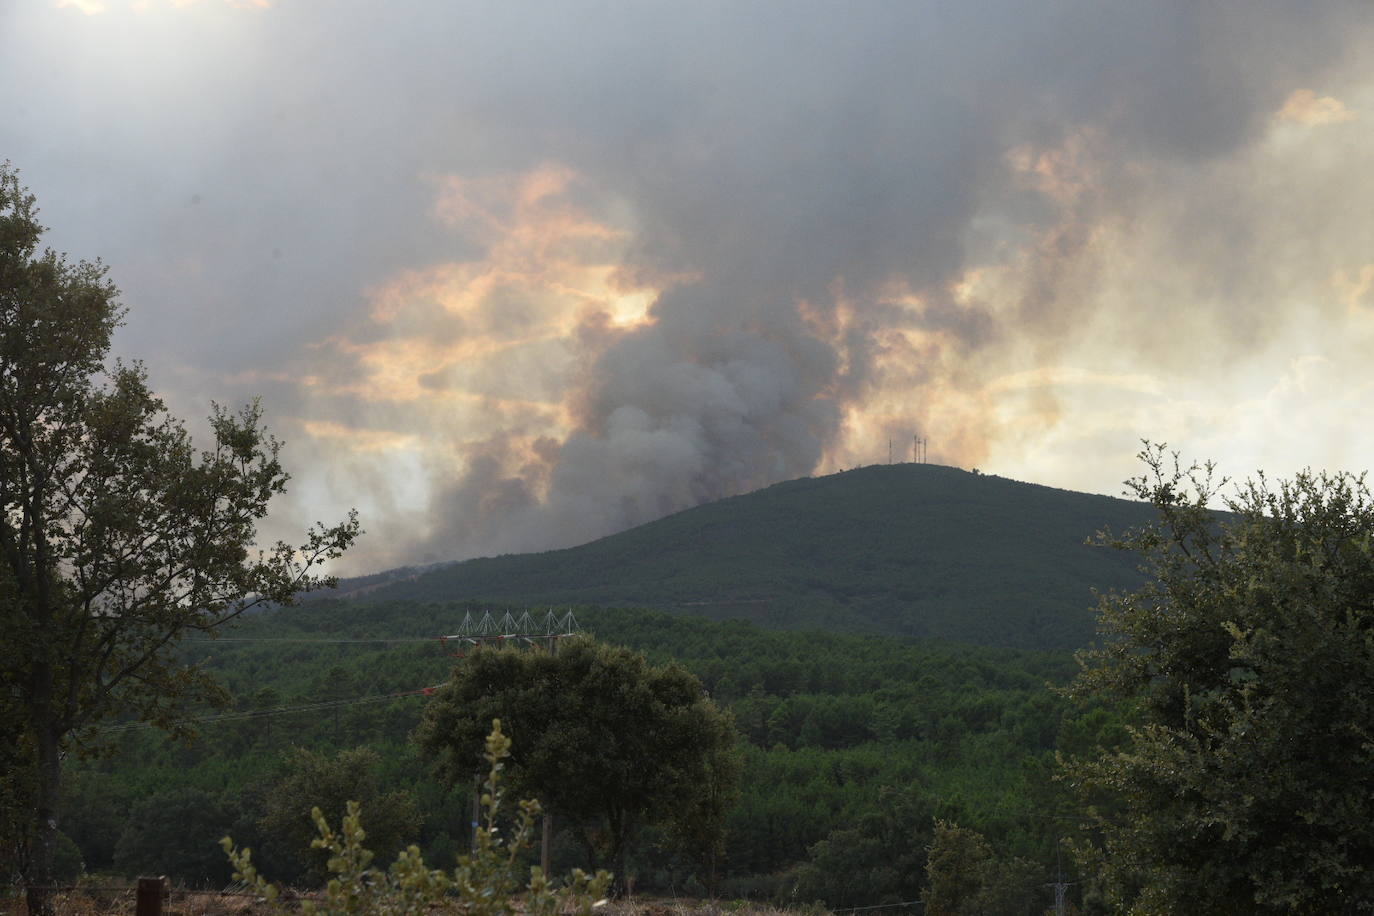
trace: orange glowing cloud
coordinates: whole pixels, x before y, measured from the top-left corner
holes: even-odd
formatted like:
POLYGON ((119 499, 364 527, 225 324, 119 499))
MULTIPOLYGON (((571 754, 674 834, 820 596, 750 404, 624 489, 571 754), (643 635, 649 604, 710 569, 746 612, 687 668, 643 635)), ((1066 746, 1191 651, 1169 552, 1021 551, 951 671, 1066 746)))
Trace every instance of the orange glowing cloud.
POLYGON ((1339 123, 1355 120, 1358 115, 1348 109, 1342 101, 1330 96, 1317 96, 1315 92, 1309 89, 1299 89, 1290 94, 1274 117, 1281 121, 1287 121, 1309 126, 1339 123))
MULTIPOLYGON (((895 282, 884 294, 885 318, 878 326, 859 304, 849 300, 838 286, 831 290, 835 298, 829 310, 802 302, 798 308, 810 331, 829 344, 842 361, 841 379, 850 373, 850 342, 856 335, 866 339, 862 385, 833 393, 843 404, 843 418, 839 435, 827 447, 816 473, 829 473, 886 460, 890 450, 893 461, 912 461, 914 437, 929 439, 929 461, 971 466, 984 458, 984 426, 989 407, 988 393, 966 364, 966 349, 953 328, 926 325, 934 307, 931 301, 895 282)), ((972 270, 951 284, 949 295, 958 308, 974 307, 983 276, 972 270)))
POLYGON ((1072 386, 1085 386, 1100 389, 1114 389, 1152 395, 1163 393, 1163 387, 1157 378, 1142 373, 1114 374, 1066 366, 1046 366, 994 378, 986 387, 987 392, 995 394, 1012 391, 1021 391, 1037 388, 1052 388, 1072 386))
POLYGON ((578 372, 610 341, 652 321, 649 310, 667 281, 626 271, 627 230, 575 200, 585 190, 572 170, 552 164, 526 173, 472 179, 449 176, 437 177, 433 215, 440 226, 480 252, 476 257, 401 271, 370 290, 366 325, 319 341, 314 347, 320 364, 349 369, 314 375, 313 395, 354 406, 347 421, 307 425, 307 433, 335 447, 384 459, 383 450, 403 447, 396 433, 358 434, 357 417, 372 414, 391 429, 401 417, 410 434, 403 446, 426 455, 430 466, 458 474, 473 454, 488 454, 487 442, 502 441, 501 462, 548 461, 534 444, 562 439, 573 428, 570 407, 578 372))
POLYGON ((417 440, 415 435, 349 426, 331 421, 305 420, 301 423, 303 430, 314 439, 327 441, 335 445, 342 445, 355 452, 381 452, 413 448, 417 440))
POLYGON ((1368 311, 1374 303, 1370 301, 1370 295, 1374 288, 1374 264, 1364 264, 1353 277, 1343 270, 1337 272, 1332 278, 1332 284, 1335 288, 1340 299, 1346 306, 1349 313, 1354 314, 1368 311))
POLYGON ((1101 179, 1101 171, 1097 164, 1098 138, 1092 131, 1083 130, 1072 134, 1056 147, 1038 148, 1026 145, 1015 147, 1006 153, 1006 160, 1013 172, 1027 185, 1060 205, 1071 204, 1098 185, 1101 179))

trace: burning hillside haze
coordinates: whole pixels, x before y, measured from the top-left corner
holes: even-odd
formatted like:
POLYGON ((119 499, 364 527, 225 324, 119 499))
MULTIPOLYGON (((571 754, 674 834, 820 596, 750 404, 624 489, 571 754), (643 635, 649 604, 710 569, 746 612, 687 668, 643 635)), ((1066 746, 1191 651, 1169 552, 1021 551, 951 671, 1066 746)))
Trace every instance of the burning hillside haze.
POLYGON ((200 416, 209 403, 262 395, 297 477, 276 519, 283 527, 359 505, 369 532, 345 571, 573 544, 703 502, 811 473, 908 456, 914 433, 929 437, 931 459, 1079 489, 1115 492, 1143 435, 1221 459, 1229 470, 1366 467, 1374 443, 1369 348, 1374 341, 1374 185, 1365 176, 1374 120, 1374 15, 1355 3, 872 3, 406 4, 404 11, 363 2, 82 2, 11 4, 0 15, 0 147, 39 198, 54 246, 107 260, 131 310, 120 351, 143 359, 175 412, 200 416))

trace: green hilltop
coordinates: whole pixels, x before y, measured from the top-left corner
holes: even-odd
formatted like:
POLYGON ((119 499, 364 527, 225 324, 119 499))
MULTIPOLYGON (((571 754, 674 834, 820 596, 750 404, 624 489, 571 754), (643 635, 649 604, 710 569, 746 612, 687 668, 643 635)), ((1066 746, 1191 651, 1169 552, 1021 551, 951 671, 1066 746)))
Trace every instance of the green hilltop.
POLYGON ((1142 581, 1131 557, 1085 542, 1101 528, 1120 530, 1148 521, 1152 511, 1142 503, 1046 487, 936 464, 876 465, 822 477, 798 479, 704 505, 570 549, 471 560, 422 571, 400 571, 343 583, 343 593, 384 601, 480 601, 517 606, 561 604, 627 605, 714 618, 743 618, 771 628, 803 628, 931 638, 1017 648, 1075 648, 1093 639, 1095 614, 1094 590, 1132 588, 1142 581))

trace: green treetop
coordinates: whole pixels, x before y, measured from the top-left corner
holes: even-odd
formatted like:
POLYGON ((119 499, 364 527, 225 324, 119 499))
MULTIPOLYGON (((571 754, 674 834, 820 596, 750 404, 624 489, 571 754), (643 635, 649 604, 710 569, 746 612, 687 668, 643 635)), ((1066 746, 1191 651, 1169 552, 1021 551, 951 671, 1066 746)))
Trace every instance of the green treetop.
POLYGON ((1349 912, 1374 898, 1374 701, 1374 505, 1363 477, 1305 473, 1273 485, 1262 476, 1238 488, 1224 517, 1209 509, 1219 495, 1210 467, 1184 467, 1157 447, 1146 447, 1146 473, 1128 484, 1159 511, 1159 522, 1110 542, 1141 554, 1152 580, 1138 592, 1105 596, 1100 610, 1104 646, 1084 656, 1085 667, 1073 689, 1078 695, 1123 697, 1138 709, 1139 724, 1125 748, 1070 765, 1070 774, 1100 815, 1091 852, 1119 906, 1140 913, 1349 912))
POLYGON ((725 816, 735 796, 738 772, 733 722, 707 698, 698 680, 679 665, 651 666, 642 654, 581 639, 567 640, 556 654, 539 651, 478 650, 457 666, 450 682, 431 701, 416 735, 423 747, 439 756, 442 770, 454 781, 468 778, 477 770, 487 724, 499 717, 515 740, 510 760, 512 778, 521 792, 539 796, 552 812, 578 831, 591 864, 612 863, 618 886, 626 874, 626 855, 640 827, 653 823, 663 824, 698 862, 708 883, 719 855, 725 816))

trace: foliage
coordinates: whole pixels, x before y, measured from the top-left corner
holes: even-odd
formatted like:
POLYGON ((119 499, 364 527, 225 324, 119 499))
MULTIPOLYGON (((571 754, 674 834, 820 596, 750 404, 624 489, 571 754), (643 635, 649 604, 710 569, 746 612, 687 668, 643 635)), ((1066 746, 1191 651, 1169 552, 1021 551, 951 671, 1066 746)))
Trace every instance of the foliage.
POLYGON ((833 907, 903 903, 918 899, 924 884, 925 852, 934 812, 933 801, 916 785, 904 792, 887 787, 880 789, 877 806, 863 815, 855 825, 837 829, 811 848, 810 861, 797 871, 793 896, 797 902, 824 900, 833 907))
POLYGON ((974 831, 943 821, 936 821, 933 840, 929 848, 926 869, 929 879, 929 888, 923 900, 926 912, 934 916, 956 916, 970 910, 982 886, 984 873, 992 856, 992 851, 986 840, 974 831))
MULTIPOLYGON (((741 734, 739 796, 725 811, 725 848, 716 868, 720 896, 775 900, 791 905, 820 898, 839 908, 913 899, 902 882, 922 884, 932 816, 977 829, 1004 856, 1032 860, 1039 868, 1034 886, 1054 879, 1057 817, 1067 814, 1066 787, 1052 779, 1055 748, 1076 752, 1110 743, 1121 728, 1120 712, 1098 703, 1080 711, 1045 685, 1067 683, 1077 668, 1069 652, 1045 653, 855 635, 767 630, 738 621, 720 622, 640 610, 577 608, 576 619, 599 639, 643 651, 654 665, 675 659, 700 679, 714 701, 734 715, 741 734), (874 885, 836 880, 794 895, 798 867, 818 856, 817 844, 833 835, 832 852, 842 854, 855 827, 871 856, 874 885), (886 813, 906 818, 897 799, 910 796, 915 806, 907 833, 874 822, 886 813), (901 868, 892 884, 877 881, 901 868), (905 838, 885 846, 875 837, 905 838)), ((206 723, 200 740, 188 747, 149 730, 120 732, 118 757, 80 762, 72 770, 73 807, 65 818, 89 865, 108 868, 114 839, 104 838, 139 798, 193 785, 236 811, 235 838, 252 847, 260 868, 279 877, 295 866, 263 841, 260 824, 268 796, 298 744, 325 756, 364 744, 376 753, 376 792, 409 792, 422 814, 415 840, 431 862, 444 862, 469 843, 471 780, 448 788, 408 739, 429 699, 416 695, 386 699, 385 694, 438 683, 455 662, 437 640, 396 644, 357 642, 372 637, 417 637, 453 631, 468 606, 326 600, 244 618, 231 635, 249 639, 184 642, 184 657, 202 664, 235 696, 233 710, 254 714, 257 693, 270 686, 285 705, 352 697, 384 698, 335 710, 273 713, 270 728, 262 717, 206 723)), ((696 840, 648 827, 626 858, 638 892, 707 894, 710 872, 696 840)), ((556 818, 551 861, 559 873, 588 860, 570 818, 556 818)), ((181 842, 195 845, 206 837, 187 828, 181 842)))
POLYGON ((641 653, 572 638, 554 652, 479 649, 455 669, 451 680, 430 703, 416 735, 422 747, 439 757, 442 770, 450 780, 461 779, 471 768, 480 739, 481 722, 496 718, 508 722, 520 744, 512 757, 513 774, 522 790, 545 798, 553 812, 575 824, 591 862, 610 861, 624 876, 625 856, 639 829, 649 823, 673 824, 680 834, 714 845, 724 828, 724 814, 734 793, 738 769, 731 759, 736 738, 731 721, 706 697, 699 681, 679 665, 651 666, 641 653))
MULTIPOLYGON (((116 849, 123 834, 136 820, 135 808, 138 803, 124 783, 111 780, 104 774, 90 771, 88 763, 80 762, 64 769, 62 791, 64 811, 63 830, 79 847, 86 870, 92 872, 113 870, 116 849)), ((218 808, 219 797, 203 788, 177 781, 153 791, 153 796, 189 790, 203 793, 218 808)), ((178 846, 193 847, 192 835, 185 820, 176 820, 171 823, 177 833, 172 841, 178 846)), ((187 881, 196 881, 195 876, 160 866, 148 873, 173 874, 187 881)), ((223 832, 223 827, 208 834, 198 833, 199 841, 223 832)), ((16 804, 10 810, 17 813, 26 811, 26 805, 16 804)))
POLYGON ((668 836, 675 847, 683 851, 696 868, 699 879, 709 897, 716 897, 720 867, 728 856, 727 825, 730 813, 738 799, 741 774, 741 756, 733 750, 707 755, 697 777, 695 798, 667 821, 668 836))
POLYGON ((371 811, 369 832, 373 852, 390 859, 418 835, 420 817, 414 796, 404 789, 383 793, 377 787, 376 773, 380 760, 375 750, 364 747, 328 754, 297 747, 286 755, 284 776, 268 790, 260 823, 263 844, 273 850, 278 878, 293 884, 319 884, 325 879, 327 855, 307 853, 315 831, 311 810, 342 810, 353 800, 371 811))
POLYGON ((930 883, 923 897, 924 911, 931 916, 1031 916, 1043 910, 1041 879, 1034 864, 1021 859, 1000 860, 986 839, 976 831, 942 820, 936 820, 925 869, 930 883))
MULTIPOLYGON (((611 876, 602 870, 592 877, 575 868, 564 888, 554 889, 538 866, 530 867, 521 896, 521 858, 530 846, 535 822, 541 812, 538 801, 522 800, 515 829, 509 840, 502 838, 499 823, 505 796, 502 776, 511 743, 496 720, 486 740, 485 755, 489 768, 481 799, 484 821, 475 832, 473 853, 460 857, 452 878, 440 870, 428 869, 416 845, 402 851, 386 873, 370 866, 375 855, 363 846, 366 835, 361 826, 361 805, 350 800, 339 833, 332 830, 317 806, 311 814, 320 835, 310 844, 329 853, 328 869, 334 876, 327 883, 321 900, 305 900, 301 906, 305 913, 341 914, 411 914, 446 904, 473 916, 508 916, 518 913, 546 916, 570 912, 586 916, 610 883, 611 876)), ((238 849, 228 836, 221 843, 235 870, 234 878, 245 882, 272 902, 280 893, 262 877, 252 863, 250 849, 238 849)), ((291 912, 292 908, 279 905, 277 912, 291 912)))
MULTIPOLYGON (((0 877, 9 878, 23 874, 29 867, 30 850, 35 833, 32 820, 31 801, 35 794, 36 775, 32 760, 32 748, 29 744, 0 741, 0 877)), ((6 724, 5 734, 19 734, 17 715, 14 725, 6 724)), ((0 701, 0 711, 6 708, 0 701)))
POLYGON ((1145 448, 1146 473, 1129 483, 1135 493, 1154 502, 1160 521, 1112 541, 1143 556, 1151 578, 1138 592, 1105 596, 1101 609, 1106 646, 1089 654, 1073 690, 1081 696, 1125 697, 1137 705, 1139 719, 1128 746, 1093 760, 1071 762, 1069 773, 1098 812, 1097 843, 1088 850, 1119 905, 1137 912, 1346 912, 1374 898, 1374 838, 1367 829, 1374 812, 1374 503, 1362 477, 1305 473, 1273 485, 1262 476, 1237 488, 1223 519, 1209 510, 1219 488, 1210 466, 1185 466, 1158 447, 1145 448))
POLYGON ((1141 578, 1127 558, 1085 545, 1085 539, 1105 526, 1123 527, 1148 521, 1148 507, 1137 503, 1039 486, 935 465, 881 465, 823 477, 788 481, 754 493, 706 504, 578 547, 534 554, 475 559, 426 571, 398 571, 397 580, 383 585, 374 577, 359 583, 370 599, 422 601, 483 600, 497 605, 624 604, 716 618, 743 618, 768 627, 953 639, 982 645, 1077 649, 1093 637, 1092 589, 1136 587, 1141 578))
POLYGON ((217 796, 196 787, 183 787, 152 795, 133 806, 115 847, 113 867, 125 875, 172 874, 194 884, 222 887, 227 884, 230 872, 213 838, 224 833, 233 822, 233 815, 217 796))
MULTIPOLYGON (((179 731, 178 715, 187 699, 216 696, 216 687, 204 673, 182 663, 172 649, 185 632, 209 630, 258 603, 289 602, 298 591, 326 584, 311 568, 341 553, 357 534, 356 520, 312 530, 305 546, 253 551, 256 525, 288 479, 278 459, 278 443, 262 430, 256 403, 234 413, 216 406, 210 420, 213 445, 198 453, 181 423, 168 415, 139 365, 105 364, 111 338, 123 315, 103 266, 37 250, 41 233, 35 202, 8 164, 0 166, 0 645, 0 720, 18 748, 19 764, 33 768, 33 792, 18 842, 29 845, 25 878, 30 888, 49 886, 56 844, 61 758, 96 739, 91 727, 113 716, 132 717, 179 731)), ((37 912, 50 912, 48 892, 30 891, 29 906, 37 912)))

